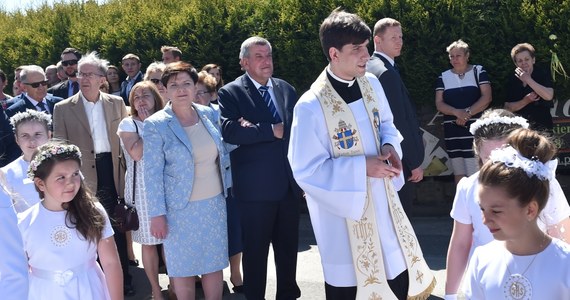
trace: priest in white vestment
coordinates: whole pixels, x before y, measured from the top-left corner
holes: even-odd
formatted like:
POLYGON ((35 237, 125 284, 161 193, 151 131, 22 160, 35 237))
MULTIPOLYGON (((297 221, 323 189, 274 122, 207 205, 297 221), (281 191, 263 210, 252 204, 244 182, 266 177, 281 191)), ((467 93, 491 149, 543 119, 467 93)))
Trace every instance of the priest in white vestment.
MULTIPOLYGON (((344 145, 335 145, 327 128, 326 116, 317 96, 312 89, 306 92, 295 106, 288 157, 296 180, 305 193, 312 224, 320 252, 326 285, 336 288, 355 287, 357 282, 351 251, 346 219, 360 220, 363 215, 367 193, 367 179, 370 179, 370 192, 376 215, 377 232, 379 233, 386 277, 389 282, 404 273, 407 281, 406 263, 403 252, 395 231, 387 200, 384 178, 390 177, 397 191, 405 184, 400 161, 402 153, 400 145, 402 138, 393 123, 393 117, 381 84, 375 76, 364 71, 369 57, 367 48, 370 32, 366 37, 364 28, 354 34, 348 33, 336 39, 327 39, 326 31, 343 22, 362 22, 357 16, 343 12, 334 11, 321 25, 321 42, 330 64, 325 69, 327 81, 348 105, 356 121, 358 130, 358 140, 352 143, 362 143, 364 155, 335 157, 333 147, 340 147, 344 145), (379 157, 375 137, 376 132, 371 124, 356 77, 364 76, 368 79, 379 105, 381 150, 383 155, 379 157), (336 45, 327 43, 343 42, 344 37, 344 44, 336 45), (391 155, 385 163, 387 153, 391 155)), ((331 295, 327 289, 327 299, 349 299, 331 295)), ((348 28, 362 27, 362 23, 348 28)), ((399 298, 403 297, 395 291, 399 298)), ((324 78, 322 73, 320 79, 324 78)))

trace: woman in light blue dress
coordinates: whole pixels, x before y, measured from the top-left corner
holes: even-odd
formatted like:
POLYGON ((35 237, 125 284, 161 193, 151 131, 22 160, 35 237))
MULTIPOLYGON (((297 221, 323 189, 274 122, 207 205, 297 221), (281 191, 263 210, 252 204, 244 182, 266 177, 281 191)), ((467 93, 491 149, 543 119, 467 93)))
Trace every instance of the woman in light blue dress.
POLYGON ((163 239, 167 266, 178 299, 195 299, 195 275, 202 275, 202 284, 206 299, 221 299, 223 290, 223 276, 222 271, 228 264, 227 234, 225 198, 227 189, 231 184, 229 154, 222 140, 220 130, 213 110, 193 103, 196 93, 195 85, 198 78, 196 71, 189 63, 177 62, 168 65, 164 72, 161 80, 166 87, 169 102, 164 109, 147 118, 144 123, 144 137, 145 144, 143 155, 145 162, 144 179, 146 183, 149 212, 151 219, 151 234, 157 238, 163 239))

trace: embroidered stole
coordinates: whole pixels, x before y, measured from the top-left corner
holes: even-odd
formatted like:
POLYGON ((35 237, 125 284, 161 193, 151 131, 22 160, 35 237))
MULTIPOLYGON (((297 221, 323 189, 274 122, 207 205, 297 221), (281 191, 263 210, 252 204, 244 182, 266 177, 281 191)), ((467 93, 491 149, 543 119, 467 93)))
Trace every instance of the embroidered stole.
MULTIPOLYGON (((362 218, 358 221, 346 219, 351 246, 352 257, 357 281, 357 300, 382 299, 397 299, 388 285, 384 265, 381 244, 381 238, 378 231, 374 206, 371 195, 370 182, 368 177, 367 182, 367 195, 362 218)), ((417 238, 409 220, 404 211, 392 182, 389 178, 384 178, 384 182, 389 210, 400 247, 403 253, 409 274, 409 287, 407 299, 427 299, 435 286, 436 281, 424 258, 417 238)), ((365 155, 356 120, 350 108, 333 88, 324 69, 319 77, 311 87, 311 91, 317 96, 324 114, 332 146, 334 157, 365 155)), ((356 79, 360 88, 367 113, 376 136, 375 140, 378 153, 380 155, 381 141, 381 122, 378 100, 367 77, 363 76, 356 79)))

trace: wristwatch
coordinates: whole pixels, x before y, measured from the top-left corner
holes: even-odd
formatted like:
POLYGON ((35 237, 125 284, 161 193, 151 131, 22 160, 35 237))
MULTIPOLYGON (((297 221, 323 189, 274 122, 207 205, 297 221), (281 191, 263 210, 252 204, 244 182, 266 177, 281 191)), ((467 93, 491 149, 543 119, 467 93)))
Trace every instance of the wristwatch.
POLYGON ((466 108, 465 109, 465 113, 466 111, 469 115, 473 115, 472 114, 470 107, 466 108))

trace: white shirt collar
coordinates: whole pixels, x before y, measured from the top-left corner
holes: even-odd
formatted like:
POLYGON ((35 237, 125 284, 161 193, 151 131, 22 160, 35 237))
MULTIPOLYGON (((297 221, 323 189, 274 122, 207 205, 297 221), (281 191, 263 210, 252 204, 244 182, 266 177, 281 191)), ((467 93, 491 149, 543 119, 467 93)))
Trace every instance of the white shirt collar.
POLYGON ((391 64, 393 67, 395 64, 395 63, 394 59, 391 58, 385 54, 381 52, 376 51, 373 53, 377 54, 376 53, 382 56, 388 60, 391 64))
POLYGON ((356 79, 356 78, 353 79, 349 81, 347 80, 345 80, 335 75, 330 69, 330 64, 326 69, 327 73, 336 80, 340 82, 348 84, 348 87, 350 87, 355 83, 356 79))
MULTIPOLYGON (((246 70, 246 74, 253 83, 257 90, 258 89, 263 85, 259 83, 250 76, 246 70)), ((267 83, 266 86, 272 89, 272 82, 271 78, 270 78, 267 83)))
POLYGON ((130 81, 134 81, 135 79, 139 77, 140 74, 142 74, 142 71, 140 71, 133 77, 131 77, 127 76, 126 80, 130 82, 130 81))
POLYGON ((83 102, 85 104, 92 104, 94 105, 99 103, 102 98, 101 99, 101 94, 100 92, 97 100, 95 103, 94 103, 87 100, 84 96, 81 91, 79 92, 80 98, 83 102))
POLYGON ((32 98, 28 93, 25 93, 26 98, 35 106, 38 106, 36 105, 40 102, 38 101, 37 100, 32 98))

